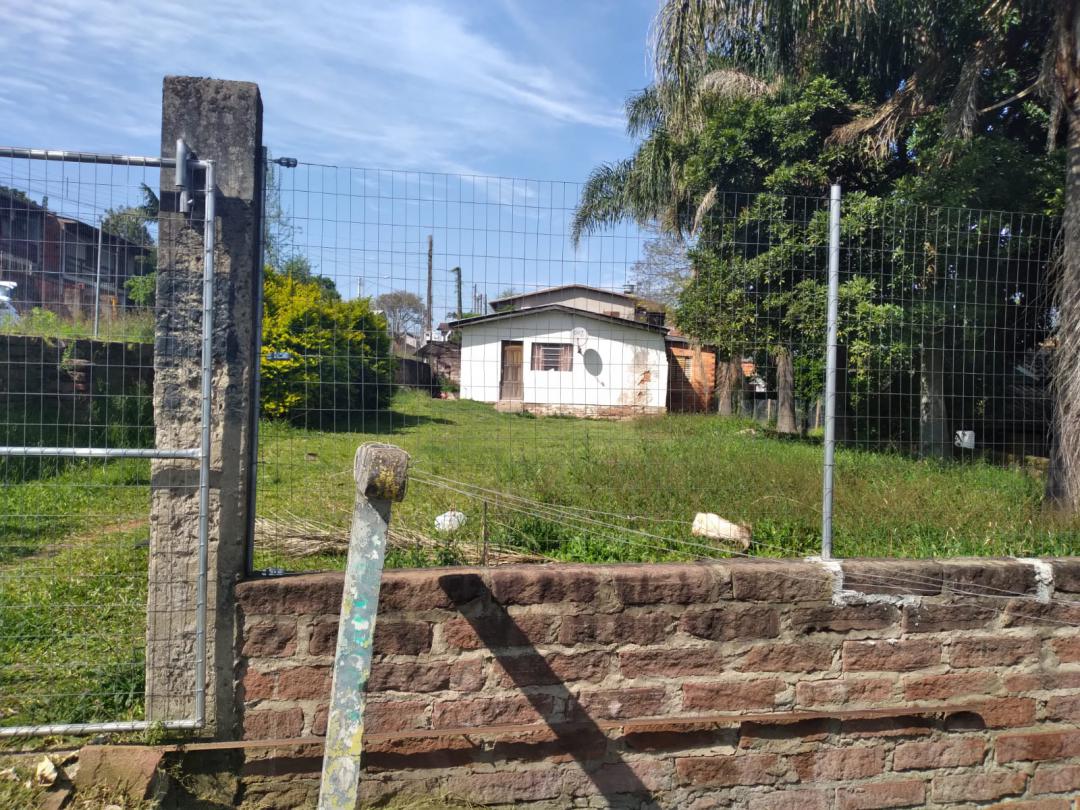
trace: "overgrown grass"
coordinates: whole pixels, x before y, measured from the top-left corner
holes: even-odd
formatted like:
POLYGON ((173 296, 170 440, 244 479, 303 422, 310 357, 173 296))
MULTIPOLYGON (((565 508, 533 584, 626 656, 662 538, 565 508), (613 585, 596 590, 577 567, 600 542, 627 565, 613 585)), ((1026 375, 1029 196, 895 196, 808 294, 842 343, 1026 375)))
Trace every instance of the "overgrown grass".
POLYGON ((92 339, 106 341, 153 343, 155 326, 153 310, 149 309, 126 309, 115 316, 103 309, 98 326, 98 334, 94 336, 92 312, 88 317, 74 318, 60 315, 49 310, 35 307, 29 312, 22 315, 18 321, 4 319, 0 324, 0 334, 39 337, 51 339, 92 339))
MULTIPOLYGON (((263 424, 259 514, 285 523, 293 518, 345 529, 354 497, 350 463, 357 444, 378 438, 399 444, 411 454, 416 472, 404 503, 395 508, 394 525, 432 536, 436 515, 454 508, 466 513, 469 522, 439 549, 397 550, 387 559, 390 565, 420 565, 454 561, 455 550, 481 543, 482 502, 459 491, 479 487, 516 494, 541 502, 606 512, 585 523, 515 510, 489 496, 489 541, 558 559, 588 561, 653 560, 725 555, 723 548, 704 548, 688 531, 696 511, 716 512, 729 520, 753 526, 754 555, 785 556, 816 553, 820 542, 821 445, 772 436, 752 423, 706 415, 669 415, 626 422, 606 422, 501 414, 478 402, 435 400, 405 391, 396 398, 394 415, 373 423, 368 433, 314 433, 280 424, 263 424)), ((895 556, 1026 555, 1071 553, 1080 523, 1042 510, 1043 479, 1039 469, 1002 468, 988 463, 946 464, 841 448, 837 454, 834 548, 839 556, 895 556)), ((340 557, 323 556, 300 560, 265 551, 258 556, 257 565, 307 568, 340 566, 340 557)))
MULTIPOLYGON (((775 438, 751 423, 712 416, 665 416, 618 423, 501 414, 478 402, 436 400, 402 391, 391 413, 372 418, 363 433, 311 432, 279 423, 262 424, 259 511, 261 518, 347 531, 354 495, 351 460, 359 443, 378 439, 399 444, 412 455, 414 472, 405 501, 394 508, 393 527, 435 538, 434 518, 453 508, 466 513, 467 524, 448 538, 393 549, 389 566, 451 564, 481 544, 483 510, 477 487, 487 488, 489 543, 552 559, 584 561, 639 561, 725 556, 726 548, 703 546, 688 530, 697 511, 710 511, 753 527, 752 555, 783 556, 817 553, 820 528, 821 447, 812 443, 775 438), (539 503, 598 510, 567 520, 542 506, 509 504, 495 492, 515 494, 539 503)), ((0 464, 0 691, 4 724, 128 719, 142 716, 149 484, 149 463, 142 460, 99 462, 50 460, 29 468, 0 464)), ((841 556, 1051 555, 1072 553, 1080 523, 1042 511, 1042 475, 1035 469, 1002 468, 983 463, 949 465, 842 449, 837 455, 835 552, 841 556)), ((261 546, 255 565, 303 569, 341 567, 341 554, 298 558, 261 546)))

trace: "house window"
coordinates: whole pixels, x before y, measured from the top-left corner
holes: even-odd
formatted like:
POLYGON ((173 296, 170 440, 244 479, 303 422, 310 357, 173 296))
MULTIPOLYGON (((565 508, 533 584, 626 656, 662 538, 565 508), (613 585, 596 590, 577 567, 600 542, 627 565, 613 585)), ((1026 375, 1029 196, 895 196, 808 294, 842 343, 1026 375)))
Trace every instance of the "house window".
POLYGON ((532 343, 531 371, 572 371, 573 357, 572 344, 550 343, 532 343))

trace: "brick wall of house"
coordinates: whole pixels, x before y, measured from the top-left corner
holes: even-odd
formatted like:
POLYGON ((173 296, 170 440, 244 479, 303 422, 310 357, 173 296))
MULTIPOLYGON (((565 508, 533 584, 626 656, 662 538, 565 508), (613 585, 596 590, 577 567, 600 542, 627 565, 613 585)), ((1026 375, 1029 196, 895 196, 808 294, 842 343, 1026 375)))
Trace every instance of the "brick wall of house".
MULTIPOLYGON (((373 801, 404 792, 459 795, 479 804, 521 804, 536 808, 597 807, 779 810, 783 808, 1002 807, 1072 810, 1080 780, 1080 561, 957 560, 938 562, 854 561, 836 565, 798 561, 636 566, 552 566, 394 571, 384 575, 366 720, 364 796, 373 801)), ((302 739, 247 751, 244 807, 300 807, 316 795, 326 713, 342 581, 337 573, 248 581, 238 586, 244 736, 251 740, 302 739)))

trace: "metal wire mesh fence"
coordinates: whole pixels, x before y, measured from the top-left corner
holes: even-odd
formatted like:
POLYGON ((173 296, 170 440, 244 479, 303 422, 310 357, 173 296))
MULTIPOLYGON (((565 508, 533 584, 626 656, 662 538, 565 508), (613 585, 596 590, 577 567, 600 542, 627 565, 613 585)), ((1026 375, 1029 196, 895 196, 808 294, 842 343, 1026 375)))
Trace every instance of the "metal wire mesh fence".
POLYGON ((149 606, 156 617, 154 634, 147 635, 151 456, 155 443, 152 393, 155 351, 170 351, 170 340, 154 342, 159 234, 157 159, 120 161, 46 160, 0 157, 0 407, 3 411, 0 465, 0 734, 27 726, 114 723, 131 726, 145 719, 147 697, 157 698, 159 722, 187 717, 196 677, 189 661, 175 694, 147 696, 144 673, 147 651, 184 631, 195 610, 195 583, 182 578, 163 584, 174 592, 171 602, 149 606))
MULTIPOLYGON (((715 192, 694 235, 679 238, 625 224, 577 235, 572 226, 582 190, 578 184, 301 164, 277 168, 269 187, 256 568, 295 568, 340 565, 351 502, 349 456, 360 435, 386 437, 413 453, 416 485, 396 518, 389 565, 419 565, 526 560, 644 560, 749 554, 802 555, 820 551, 830 228, 828 199, 767 193, 715 192)), ((937 208, 856 194, 845 196, 838 252, 835 551, 839 556, 1063 552, 1076 535, 1074 521, 1048 515, 1042 500, 1050 425, 1046 381, 1055 323, 1051 281, 1059 223, 1042 215, 937 208)))

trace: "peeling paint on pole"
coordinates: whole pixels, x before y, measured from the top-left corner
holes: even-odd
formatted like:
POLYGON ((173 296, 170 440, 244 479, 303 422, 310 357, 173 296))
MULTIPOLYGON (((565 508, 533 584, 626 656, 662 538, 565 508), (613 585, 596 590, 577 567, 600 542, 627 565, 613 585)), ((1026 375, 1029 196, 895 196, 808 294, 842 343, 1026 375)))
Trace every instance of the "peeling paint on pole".
POLYGON ((370 443, 358 447, 355 460, 356 499, 352 521, 328 720, 318 810, 355 810, 358 798, 366 685, 371 669, 372 646, 391 503, 402 500, 406 492, 409 457, 403 450, 388 444, 370 443))

